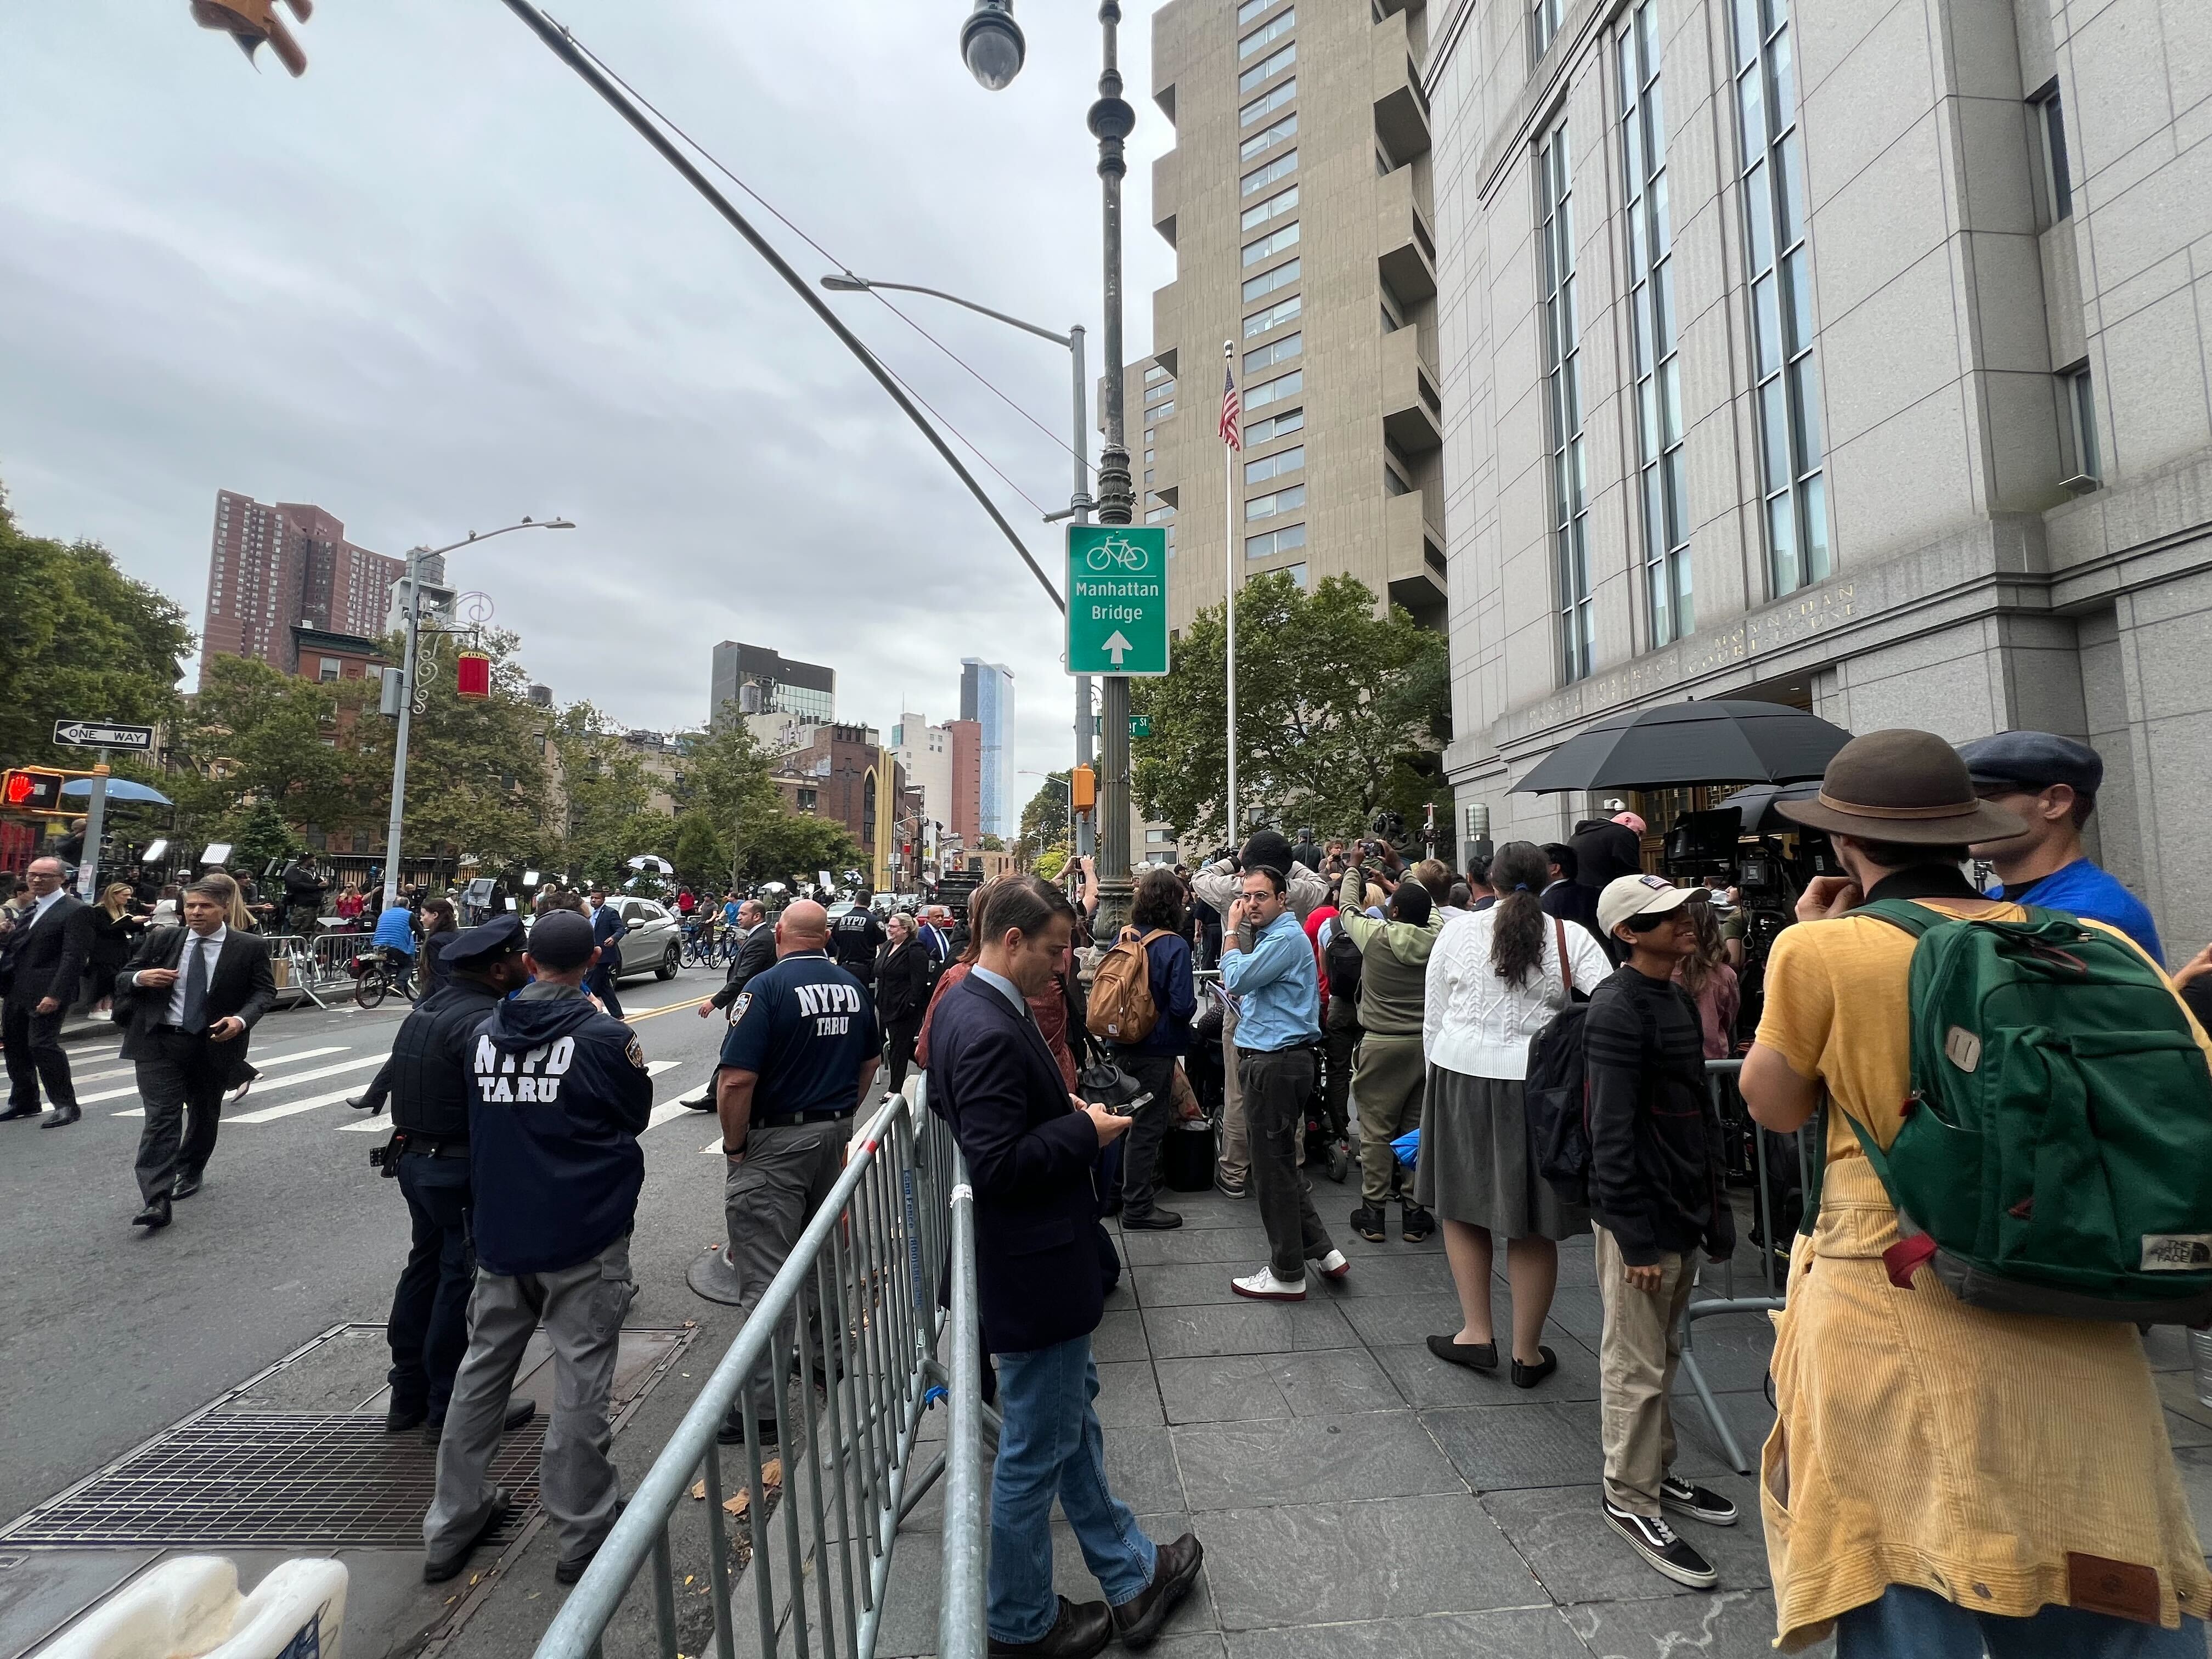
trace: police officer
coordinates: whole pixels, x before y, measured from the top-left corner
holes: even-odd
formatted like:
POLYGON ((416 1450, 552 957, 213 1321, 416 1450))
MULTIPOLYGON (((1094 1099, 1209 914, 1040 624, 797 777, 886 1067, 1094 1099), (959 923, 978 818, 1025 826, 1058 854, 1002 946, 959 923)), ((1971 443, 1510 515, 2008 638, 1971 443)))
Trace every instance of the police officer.
POLYGON ((888 935, 866 896, 857 901, 845 915, 836 919, 829 941, 830 956, 864 987, 872 991, 875 960, 888 935))
POLYGON ((470 1159, 477 1272, 469 1306, 468 1346, 454 1385, 438 1454, 436 1494, 423 1523, 426 1583, 441 1583, 461 1573, 474 1547, 501 1522, 511 1495, 487 1480, 514 1376, 537 1327, 544 1325, 556 1366, 555 1395, 538 1468, 540 1499, 560 1535, 556 1581, 574 1584, 614 1525, 620 1503, 607 1412, 623 1321, 635 1293, 629 1247, 644 1168, 637 1138, 649 1122, 653 1089, 642 1052, 628 1026, 598 1010, 580 988, 598 955, 590 921, 575 912, 550 911, 533 923, 525 963, 534 978, 515 998, 498 1003, 476 1032, 468 1057, 470 1159))
MULTIPOLYGON (((727 1168, 725 1199, 728 1244, 702 1261, 712 1295, 752 1312, 839 1175, 854 1116, 870 1094, 882 1043, 872 1000, 856 977, 828 959, 829 919, 822 904, 803 900, 786 908, 775 926, 778 962, 750 981, 732 1006, 732 1023, 720 1054, 717 1101, 727 1168)), ((762 1443, 776 1442, 781 1392, 773 1381, 769 1351, 766 1347, 746 1394, 735 1401, 719 1436, 725 1444, 742 1443, 748 1403, 762 1443)), ((806 1317, 818 1332, 820 1314, 809 1279, 806 1317)))
MULTIPOLYGON (((523 932, 517 916, 506 915, 451 939, 446 955, 452 978, 406 1016, 378 1082, 389 1089, 394 1133, 382 1157, 385 1174, 396 1177, 413 1223, 411 1249, 394 1294, 386 1330, 392 1357, 386 1430, 395 1434, 423 1424, 428 1443, 437 1444, 467 1339, 467 1305, 477 1268, 470 1228, 470 1059, 477 1030, 508 993, 527 982, 523 932)), ((526 1422, 536 1407, 526 1401, 509 1408, 506 1427, 526 1422)))

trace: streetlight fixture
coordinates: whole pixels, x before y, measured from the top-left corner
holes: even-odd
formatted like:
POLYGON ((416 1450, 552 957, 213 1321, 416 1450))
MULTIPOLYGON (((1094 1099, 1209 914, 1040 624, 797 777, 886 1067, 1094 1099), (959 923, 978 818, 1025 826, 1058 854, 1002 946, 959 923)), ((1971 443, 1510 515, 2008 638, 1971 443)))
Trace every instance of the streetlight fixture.
MULTIPOLYGON (((864 278, 847 271, 820 276, 820 286, 833 292, 856 293, 883 289, 921 294, 955 304, 1057 344, 1072 352, 1074 476, 1070 513, 1075 523, 1088 524, 1093 503, 1089 493, 1087 402, 1085 366, 1085 329, 1079 323, 1062 334, 948 292, 919 285, 864 278)), ((1091 677, 1076 676, 1076 764, 1090 765, 1092 757, 1092 726, 1091 677)), ((1088 819, 1078 823, 1079 851, 1087 855, 1093 850, 1088 819)))
POLYGON ((1023 33, 1012 17, 1011 0, 975 0, 975 9, 962 27, 960 36, 962 56, 974 77, 988 90, 1003 90, 1017 76, 1025 60, 1025 43, 1023 33))
POLYGON ((526 529, 568 530, 576 526, 564 517, 538 521, 526 515, 519 522, 481 535, 472 532, 461 540, 435 550, 418 545, 408 552, 405 568, 409 600, 392 776, 392 799, 387 828, 384 904, 388 907, 398 900, 407 760, 417 662, 421 601, 421 573, 423 562, 500 535, 526 529))
MULTIPOLYGON (((1105 435, 1098 471, 1097 519, 1107 525, 1127 525, 1133 520, 1135 502, 1124 420, 1121 181, 1127 172, 1124 142, 1135 126, 1135 112, 1123 98, 1117 59, 1120 0, 1103 0, 1097 12, 1102 28, 1102 64, 1097 97, 1086 113, 1087 128, 1098 141, 1097 172, 1102 183, 1105 435)), ((1099 933, 1110 935, 1126 919, 1130 900, 1130 818, 1129 678, 1123 675, 1103 676, 1101 743, 1103 761, 1098 793, 1099 933)), ((1006 0, 975 0, 975 8, 961 31, 963 58, 985 88, 1000 90, 1020 67, 1018 55, 1006 70, 1003 43, 980 45, 986 33, 1020 38, 1006 0)))

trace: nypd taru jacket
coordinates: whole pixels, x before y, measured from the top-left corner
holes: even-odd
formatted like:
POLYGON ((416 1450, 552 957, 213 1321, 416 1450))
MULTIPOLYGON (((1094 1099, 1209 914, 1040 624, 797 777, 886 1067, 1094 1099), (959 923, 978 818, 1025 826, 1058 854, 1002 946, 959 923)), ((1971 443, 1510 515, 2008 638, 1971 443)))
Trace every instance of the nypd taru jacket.
POLYGON ((471 1060, 471 1164, 476 1249, 483 1269, 502 1276, 553 1272, 586 1261, 631 1230, 644 1165, 636 1137, 647 1127, 653 1091, 642 1053, 629 1026, 601 1012, 575 988, 539 981, 499 1006, 478 1030, 471 1060))

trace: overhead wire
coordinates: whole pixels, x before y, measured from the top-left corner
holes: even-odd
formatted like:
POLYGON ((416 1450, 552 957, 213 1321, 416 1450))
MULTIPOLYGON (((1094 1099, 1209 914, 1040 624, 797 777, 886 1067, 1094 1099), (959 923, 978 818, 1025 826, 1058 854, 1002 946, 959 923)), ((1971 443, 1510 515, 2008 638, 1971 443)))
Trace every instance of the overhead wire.
MULTIPOLYGON (((849 271, 849 267, 726 165, 714 154, 634 87, 562 25, 562 32, 580 52, 703 160, 840 272, 849 271)), ((1068 454, 1082 459, 1067 442, 872 286, 867 291, 887 309, 1068 454)), ((884 367, 905 390, 994 474, 1043 518, 1052 514, 996 464, 983 449, 927 402, 905 377, 887 363, 884 367)))

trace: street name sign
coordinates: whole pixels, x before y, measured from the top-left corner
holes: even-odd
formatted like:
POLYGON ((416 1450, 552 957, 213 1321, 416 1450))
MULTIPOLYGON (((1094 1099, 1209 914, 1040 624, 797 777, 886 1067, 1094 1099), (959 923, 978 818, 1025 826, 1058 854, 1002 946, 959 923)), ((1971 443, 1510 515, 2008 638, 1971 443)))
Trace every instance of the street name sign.
POLYGON ((1166 527, 1085 524, 1068 526, 1067 672, 1077 675, 1164 676, 1169 671, 1166 527))
POLYGON ((126 725, 86 720, 58 720, 55 724, 52 742, 56 745, 112 749, 142 753, 151 752, 154 738, 154 726, 126 725))

